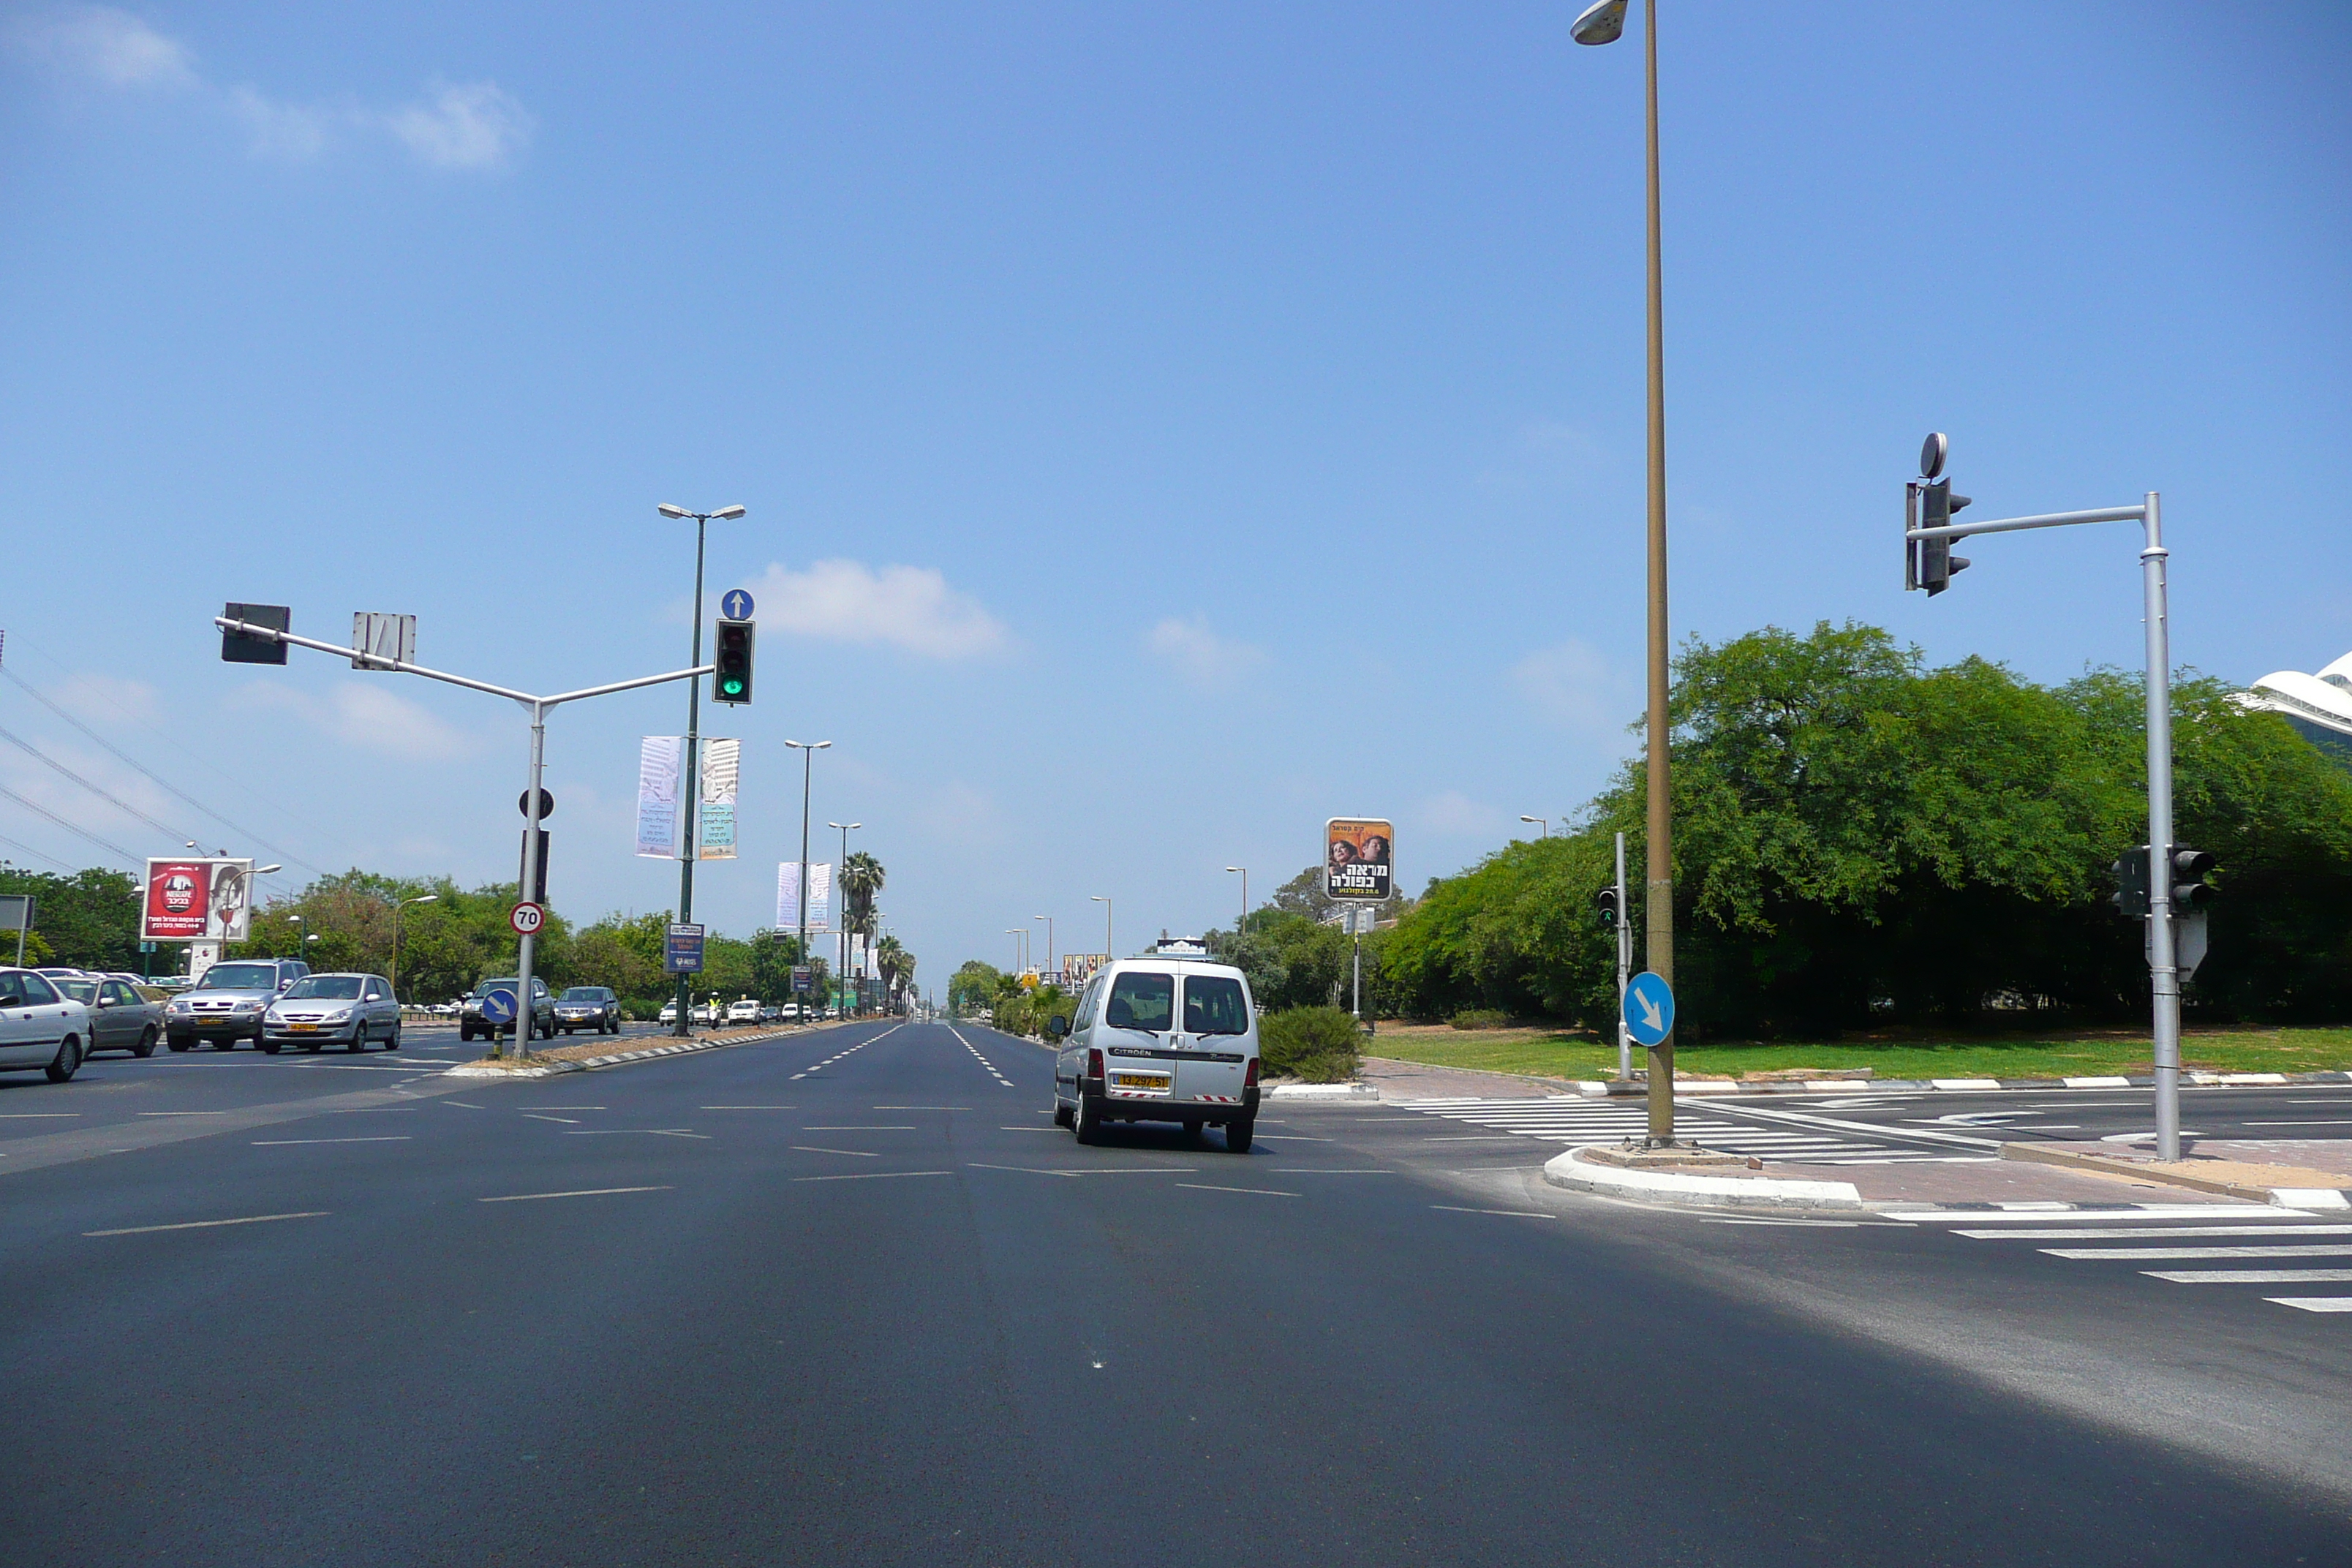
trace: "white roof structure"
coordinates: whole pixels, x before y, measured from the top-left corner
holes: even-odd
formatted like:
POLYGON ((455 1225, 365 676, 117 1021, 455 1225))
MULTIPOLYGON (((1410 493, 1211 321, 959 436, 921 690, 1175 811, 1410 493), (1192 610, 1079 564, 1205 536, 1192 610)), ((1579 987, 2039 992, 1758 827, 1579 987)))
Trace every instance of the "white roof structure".
POLYGON ((2295 671, 2277 671, 2258 679, 2240 700, 2250 710, 2278 712, 2291 719, 2352 741, 2352 653, 2348 653, 2313 675, 2295 671))

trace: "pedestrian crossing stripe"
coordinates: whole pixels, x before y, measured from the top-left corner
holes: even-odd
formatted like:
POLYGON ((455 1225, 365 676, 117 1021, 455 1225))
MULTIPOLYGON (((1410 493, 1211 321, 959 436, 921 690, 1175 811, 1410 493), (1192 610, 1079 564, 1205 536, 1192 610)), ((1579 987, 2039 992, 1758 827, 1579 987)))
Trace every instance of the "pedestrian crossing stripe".
MULTIPOLYGON (((2138 1268, 2139 1276, 2170 1284, 2203 1287, 2299 1284, 2352 1284, 2352 1268, 2297 1267, 2265 1268, 2245 1265, 2340 1257, 2352 1250, 2352 1243, 2306 1241, 2298 1238, 2342 1235, 2350 1226, 2297 1222, 2291 1215, 2265 1224, 2200 1225, 2193 1222, 2146 1221, 2092 1231, 2069 1228, 1997 1230, 1954 1229, 1944 1233, 1959 1239, 2004 1241, 2095 1240, 2117 1244, 2105 1247, 2038 1247, 2036 1253, 2068 1263, 2227 1262, 2238 1267, 2210 1268, 2138 1268), (2279 1238, 2275 1244, 2249 1243, 2241 1238, 2256 1235, 2279 1238)), ((2352 1294, 2262 1298, 2265 1302, 2316 1314, 2352 1314, 2352 1294)))
MULTIPOLYGON (((1646 1132, 1647 1109, 1640 1104, 1612 1105, 1576 1096, 1528 1100, 1495 1100, 1472 1097, 1424 1099, 1402 1102, 1402 1109, 1564 1145, 1617 1142, 1646 1132)), ((1996 1155, 1954 1154, 1875 1142, 1843 1133, 1801 1131, 1784 1127, 1765 1128, 1703 1114, 1677 1118, 1677 1131, 1712 1150, 1814 1164, 1987 1163, 1996 1155)))

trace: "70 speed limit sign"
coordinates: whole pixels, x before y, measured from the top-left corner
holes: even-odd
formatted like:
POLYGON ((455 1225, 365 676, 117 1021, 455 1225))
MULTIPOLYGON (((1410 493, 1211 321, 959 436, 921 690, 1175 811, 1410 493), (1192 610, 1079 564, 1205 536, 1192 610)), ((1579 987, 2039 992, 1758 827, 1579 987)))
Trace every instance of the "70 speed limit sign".
POLYGON ((535 934, 542 929, 545 920, 544 907, 537 903, 526 900, 512 907, 509 917, 510 927, 519 934, 527 936, 535 934))

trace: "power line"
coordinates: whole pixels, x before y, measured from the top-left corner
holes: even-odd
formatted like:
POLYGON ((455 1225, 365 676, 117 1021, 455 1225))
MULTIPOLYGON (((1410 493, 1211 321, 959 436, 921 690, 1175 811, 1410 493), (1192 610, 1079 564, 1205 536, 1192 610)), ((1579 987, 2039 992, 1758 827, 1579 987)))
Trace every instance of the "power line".
POLYGON ((128 814, 138 818, 176 842, 186 843, 189 836, 145 813, 67 767, 29 742, 4 729, 0 729, 0 739, 16 746, 63 776, 81 785, 128 814))
POLYGON ((70 874, 78 869, 68 863, 47 855, 24 843, 0 835, 0 845, 5 845, 31 857, 58 868, 59 871, 70 874))
POLYGON ((134 854, 79 826, 11 790, 0 785, 0 795, 12 800, 68 831, 103 848, 144 872, 145 858, 134 854))

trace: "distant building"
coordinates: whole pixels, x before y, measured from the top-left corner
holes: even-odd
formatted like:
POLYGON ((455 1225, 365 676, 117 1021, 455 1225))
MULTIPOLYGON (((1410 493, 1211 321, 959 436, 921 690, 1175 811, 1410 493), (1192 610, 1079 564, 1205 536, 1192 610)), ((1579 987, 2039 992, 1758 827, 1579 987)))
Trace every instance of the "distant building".
POLYGON ((2250 710, 2280 713, 2309 740, 2348 762, 2352 762, 2352 652, 2311 675, 2296 671, 2279 671, 2259 679, 2239 700, 2250 710))

